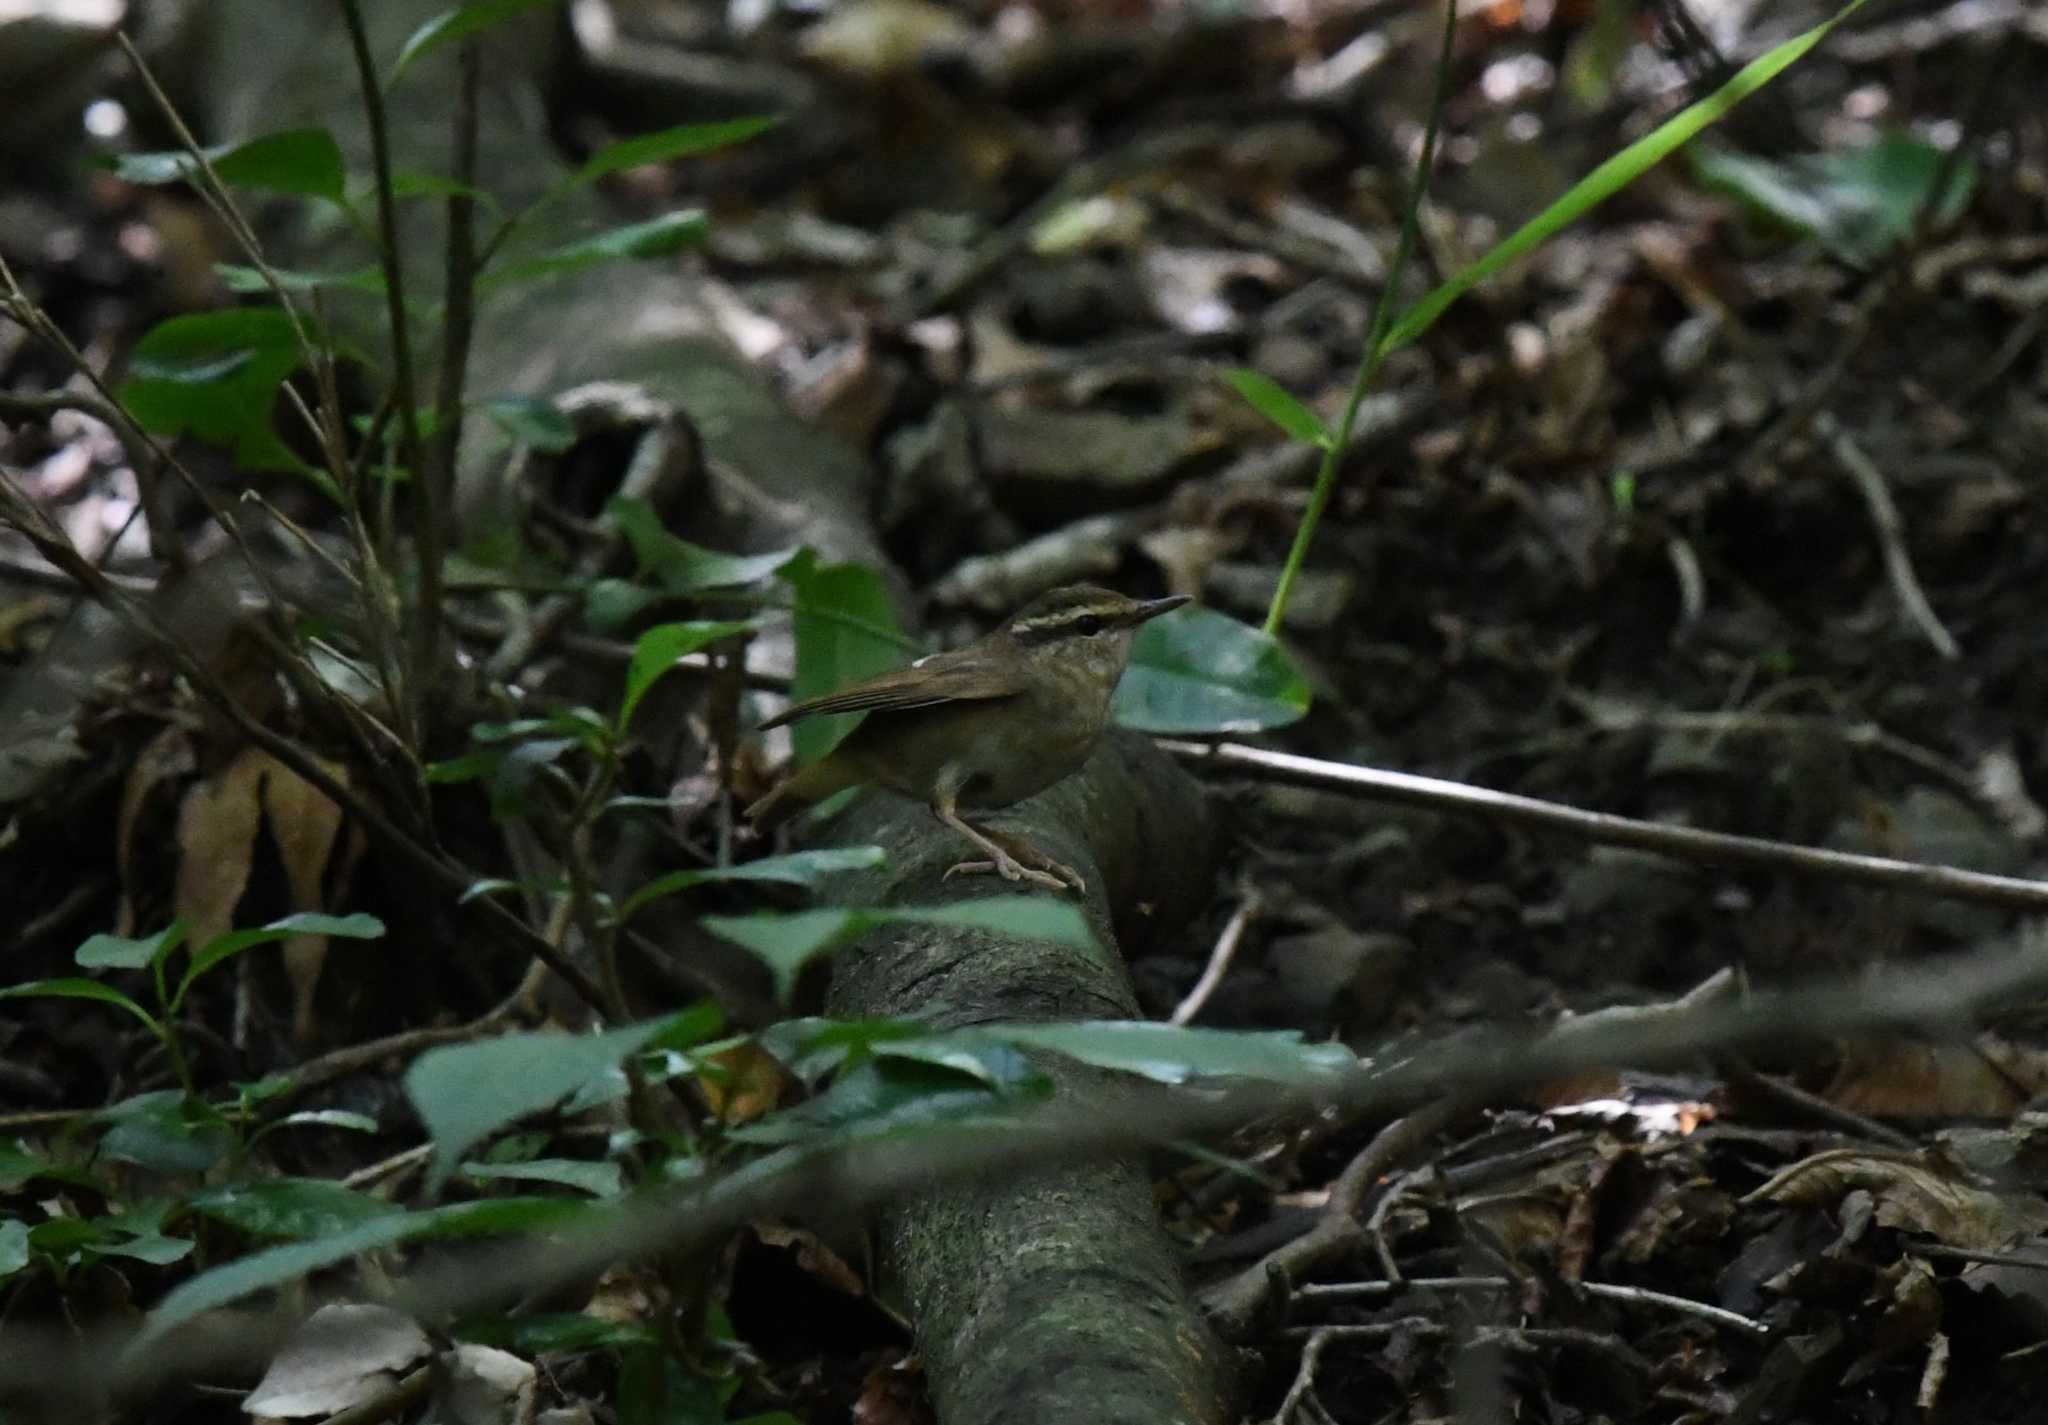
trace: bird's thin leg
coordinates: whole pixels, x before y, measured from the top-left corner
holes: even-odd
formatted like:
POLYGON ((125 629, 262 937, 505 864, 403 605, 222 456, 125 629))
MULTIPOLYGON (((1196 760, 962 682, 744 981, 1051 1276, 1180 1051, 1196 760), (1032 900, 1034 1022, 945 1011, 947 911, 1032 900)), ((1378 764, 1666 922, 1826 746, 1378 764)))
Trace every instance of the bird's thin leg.
POLYGON ((1010 881, 1027 881, 1054 891, 1066 890, 1070 882, 1065 878, 1023 865, 1011 851, 960 816, 957 810, 956 793, 946 793, 935 800, 930 807, 936 818, 965 837, 993 859, 979 861, 962 861, 949 868, 942 879, 948 879, 957 874, 984 874, 993 872, 1010 881))
POLYGON ((984 825, 979 829, 983 835, 1008 851, 1018 862, 1053 874, 1080 894, 1086 894, 1086 883, 1077 871, 1052 857, 1023 836, 984 825))

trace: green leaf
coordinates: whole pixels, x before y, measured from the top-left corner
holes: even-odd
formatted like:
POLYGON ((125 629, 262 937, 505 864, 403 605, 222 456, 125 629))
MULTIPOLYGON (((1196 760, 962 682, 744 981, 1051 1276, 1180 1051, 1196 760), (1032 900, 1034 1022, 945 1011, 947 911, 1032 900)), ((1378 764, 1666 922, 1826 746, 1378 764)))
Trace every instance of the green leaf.
POLYGON ((260 1290, 289 1283, 308 1273, 338 1264, 362 1253, 417 1239, 512 1233, 563 1224, 576 1215, 577 1204, 560 1199, 499 1199, 488 1202, 461 1204, 425 1212, 397 1214, 371 1219, 353 1228, 318 1239, 258 1251, 197 1276, 168 1293, 126 1349, 132 1359, 168 1332, 200 1315, 260 1290))
POLYGON ((650 1327, 632 1322, 615 1322, 577 1312, 537 1314, 513 1318, 499 1317, 468 1321, 455 1325, 450 1334, 457 1340, 493 1346, 527 1356, 605 1348, 617 1348, 658 1344, 658 1338, 650 1327))
POLYGON ((980 1077, 927 1061, 899 1058, 869 1060, 844 1071, 827 1091, 798 1105, 728 1131, 733 1140, 764 1145, 815 1144, 822 1137, 870 1137, 891 1131, 984 1114, 993 1109, 1009 1107, 1020 1099, 1043 1097, 1048 1085, 1034 1072, 1023 1081, 999 1090, 980 1077))
POLYGON ((538 397, 509 394, 491 398, 481 403, 482 410, 508 437, 535 450, 547 453, 559 453, 573 447, 578 437, 573 421, 552 402, 538 397))
POLYGON ((309 912, 290 915, 262 927, 226 933, 193 951, 190 964, 171 1000, 173 1011, 179 1006, 193 983, 210 970, 231 957, 253 947, 286 940, 298 935, 320 935, 349 939, 376 939, 385 935, 385 925, 377 917, 362 913, 343 916, 309 912))
POLYGON ((396 85, 407 69, 417 60, 439 48, 503 22, 526 11, 552 3, 556 0, 473 0, 437 14, 418 27, 404 43, 385 83, 387 89, 396 85))
POLYGON ((786 997, 802 967, 819 954, 841 947, 875 929, 895 924, 926 924, 987 931, 1085 949, 1098 946, 1081 912, 1072 904, 1041 896, 1001 895, 939 907, 905 908, 829 908, 788 913, 760 912, 745 916, 704 916, 702 926, 748 950, 765 963, 774 975, 778 996, 786 997))
POLYGON ((4 1283, 27 1266, 31 1258, 30 1232, 27 1224, 16 1218, 8 1217, 0 1220, 0 1283, 4 1283))
POLYGON ((1137 1021, 1107 1020, 1044 1024, 1010 1024, 954 1032, 936 1038, 970 1046, 990 1041, 1057 1052, 1093 1065, 1133 1073, 1171 1085, 1207 1078, 1252 1079, 1293 1085, 1327 1082, 1355 1070, 1358 1058, 1340 1044, 1308 1044, 1297 1031, 1234 1032, 1137 1021))
POLYGON ((813 888, 823 877, 848 871, 869 868, 882 863, 887 857, 878 845, 847 848, 824 848, 762 858, 733 866, 684 870, 668 873, 651 881, 629 896, 620 909, 618 919, 622 924, 653 901, 702 884, 747 881, 766 881, 813 888))
MULTIPOLYGON (((224 185, 317 198, 341 204, 345 195, 345 168, 341 152, 332 134, 321 128, 307 126, 203 150, 224 185)), ((118 156, 112 163, 114 172, 124 180, 141 185, 158 185, 182 181, 196 181, 201 168, 194 156, 179 150, 118 156)))
POLYGON ((1869 0, 1854 0, 1826 21, 1777 46, 1746 65, 1716 93, 1698 101, 1601 164, 1521 228, 1462 271, 1426 295, 1386 333, 1380 348, 1390 352, 1420 337, 1458 299, 1552 237, 1667 158, 1810 51, 1869 0))
POLYGON ((1249 368, 1233 368, 1223 372, 1223 378, 1251 405, 1289 435, 1300 441, 1326 449, 1333 443, 1333 434, 1319 416, 1277 383, 1259 371, 1249 368))
POLYGON ((686 125, 621 140, 599 150, 576 171, 570 182, 583 185, 622 169, 663 162, 732 146, 781 124, 778 116, 761 116, 686 125))
POLYGON ((201 1214, 253 1236, 302 1240, 344 1232, 370 1221, 403 1213, 395 1204, 324 1179, 288 1177, 223 1185, 188 1198, 189 1205, 201 1214))
POLYGON ((119 991, 94 980, 78 977, 64 977, 30 982, 0 989, 0 999, 39 997, 70 998, 93 1000, 119 1007, 137 1018, 154 1032, 160 1032, 159 1021, 137 1002, 119 991))
POLYGON ((273 268, 268 275, 253 266, 222 262, 215 264, 215 270, 229 291, 244 295, 266 295, 272 292, 271 279, 275 279, 277 286, 288 292, 312 292, 322 290, 348 290, 381 296, 385 290, 385 278, 381 268, 372 265, 336 272, 315 272, 273 268))
POLYGON ((641 571, 655 579, 670 594, 686 594, 753 584, 778 572, 798 556, 798 551, 787 549, 752 555, 734 555, 702 548, 670 533, 645 499, 620 497, 607 504, 607 513, 632 546, 641 571))
POLYGON ((467 197, 493 213, 502 212, 501 206, 495 196, 486 190, 439 175, 411 170, 401 170, 393 172, 391 184, 393 198, 401 200, 418 197, 436 198, 467 197))
POLYGON ((291 470, 300 465, 276 436, 271 410, 280 384, 299 365, 299 342, 290 318, 275 306, 230 309, 172 318, 147 331, 132 353, 129 379, 118 389, 121 403, 142 426, 158 435, 188 435, 231 448, 237 463, 249 470, 291 470))
POLYGON ((184 938, 186 927, 182 921, 175 921, 155 935, 141 938, 125 938, 103 933, 90 936, 74 953, 74 962, 83 968, 114 968, 135 970, 146 969, 171 953, 184 938))
POLYGON ((595 1035, 535 1033, 512 1034, 478 1043, 447 1046, 427 1051, 405 1072, 404 1083, 435 1145, 434 1181, 438 1186, 471 1146, 524 1116, 547 1109, 673 1026, 681 1016, 673 1015, 595 1035))
POLYGON ((617 722, 618 733, 623 736, 640 701, 656 681, 674 668, 678 659, 724 639, 751 631, 757 626, 749 622, 686 621, 659 625, 649 629, 637 638, 627 674, 626 691, 617 722))
MULTIPOLYGON (((1891 129, 1873 143, 1855 149, 1770 159, 1702 145, 1688 153, 1696 174, 1708 185, 1730 193, 1780 224, 1817 240, 1841 260, 1869 267, 1911 235, 1921 211, 1948 162, 1942 151, 1909 133, 1891 129)), ((1975 166, 1963 159, 1950 170, 1948 186, 1932 210, 1936 221, 1950 221, 1965 206, 1976 181, 1975 166)))
POLYGON ((1310 688, 1279 643, 1266 633, 1209 608, 1190 606, 1146 623, 1138 632, 1129 667, 1113 696, 1112 717, 1122 726, 1153 733, 1241 733, 1283 726, 1303 717, 1310 703, 1310 688))
POLYGON ((221 1115, 209 1105, 173 1089, 138 1094, 97 1114, 96 1121, 111 1125, 98 1144, 101 1155, 168 1175, 201 1174, 221 1160, 233 1146, 233 1137, 221 1115))
MULTIPOLYGON (((794 626, 796 666, 790 697, 800 702, 897 667, 918 647, 904 631, 885 583, 873 569, 857 564, 819 566, 808 550, 781 571, 795 593, 794 626)), ((861 721, 861 714, 841 714, 808 718, 790 728, 798 761, 810 763, 824 756, 861 721)))
POLYGON ((684 209, 641 222, 618 226, 543 252, 536 256, 487 273, 477 282, 480 289, 578 270, 613 261, 662 257, 702 241, 708 231, 708 221, 702 209, 684 209))
POLYGON ((502 1180, 545 1182, 571 1187, 598 1198, 618 1196, 625 1188, 620 1167, 616 1162, 561 1159, 535 1159, 516 1163, 464 1162, 460 1170, 463 1176, 479 1182, 502 1180))

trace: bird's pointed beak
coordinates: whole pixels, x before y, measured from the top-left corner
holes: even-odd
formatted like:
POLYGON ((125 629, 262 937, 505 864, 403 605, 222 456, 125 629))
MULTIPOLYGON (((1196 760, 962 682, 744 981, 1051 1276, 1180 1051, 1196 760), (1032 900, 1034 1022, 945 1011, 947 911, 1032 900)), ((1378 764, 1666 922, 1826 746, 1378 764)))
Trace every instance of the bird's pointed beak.
POLYGON ((1192 596, 1184 594, 1177 594, 1153 600, 1140 602, 1132 614, 1130 622, 1132 626, 1138 625, 1190 603, 1192 596))

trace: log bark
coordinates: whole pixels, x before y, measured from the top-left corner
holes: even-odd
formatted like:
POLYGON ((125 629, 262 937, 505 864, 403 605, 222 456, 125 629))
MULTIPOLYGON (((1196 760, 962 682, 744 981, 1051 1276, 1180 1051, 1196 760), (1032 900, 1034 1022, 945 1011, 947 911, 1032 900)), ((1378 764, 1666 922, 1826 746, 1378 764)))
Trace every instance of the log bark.
MULTIPOLYGON (((1174 1247, 1158 1221, 1144 1161, 1137 1156, 998 1176, 909 1199, 887 1212, 878 1230, 883 1288, 904 1302, 915 1324, 933 1398, 943 1425, 1054 1424, 1155 1425, 1226 1420, 1223 1351, 1184 1292, 1174 1247)), ((835 1016, 914 1016, 938 1027, 1137 1016, 1136 1000, 1117 943, 1138 943, 1178 925, 1211 894, 1217 833, 1200 788, 1145 739, 1127 734, 1109 738, 1080 773, 993 819, 1079 871, 1090 886, 1083 906, 1104 948, 1094 954, 991 933, 904 926, 869 936, 836 960, 828 1003, 835 1016)), ((877 796, 833 827, 833 842, 885 846, 888 865, 834 888, 848 904, 945 903, 1009 892, 996 877, 939 879, 967 848, 919 806, 877 796)), ((1051 1055, 1037 1060, 1067 1101, 1109 1101, 1107 1076, 1051 1055)))

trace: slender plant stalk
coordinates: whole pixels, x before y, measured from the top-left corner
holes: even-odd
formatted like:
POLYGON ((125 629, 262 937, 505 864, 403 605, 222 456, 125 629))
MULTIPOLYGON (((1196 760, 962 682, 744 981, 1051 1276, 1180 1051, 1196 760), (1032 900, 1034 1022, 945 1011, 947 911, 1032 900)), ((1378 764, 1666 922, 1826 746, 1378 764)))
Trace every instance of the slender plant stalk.
MULTIPOLYGON (((338 0, 361 83, 378 207, 378 243, 390 324, 399 437, 400 458, 406 469, 423 484, 416 381, 404 291, 403 263, 396 222, 397 205, 393 185, 386 109, 358 0, 338 0)), ((423 722, 426 683, 415 680, 409 696, 395 700, 401 723, 415 745, 419 745, 423 722)), ((423 566, 419 588, 420 603, 438 609, 440 598, 438 560, 430 571, 423 566)), ((416 500, 418 518, 425 520, 428 496, 416 500)), ((426 665, 426 659, 415 657, 415 667, 426 665)))
POLYGON ((419 607, 414 647, 416 687, 433 686, 441 642, 443 571, 452 514, 456 464, 460 443, 466 372, 475 321, 474 187, 477 167, 480 50, 473 37, 459 46, 457 100, 453 122, 455 191, 449 196, 442 348, 436 399, 436 421, 432 451, 417 475, 418 517, 419 607))
POLYGON ((1313 537, 1334 492, 1341 464, 1350 444, 1362 402, 1376 384, 1389 347, 1385 340, 1416 240, 1420 210, 1432 171, 1446 93, 1458 12, 1456 0, 1447 0, 1433 93, 1423 143, 1409 189, 1399 241, 1368 334, 1365 352, 1332 439, 1326 444, 1308 506, 1303 515, 1269 607, 1263 630, 1269 636, 1277 636, 1313 537))

